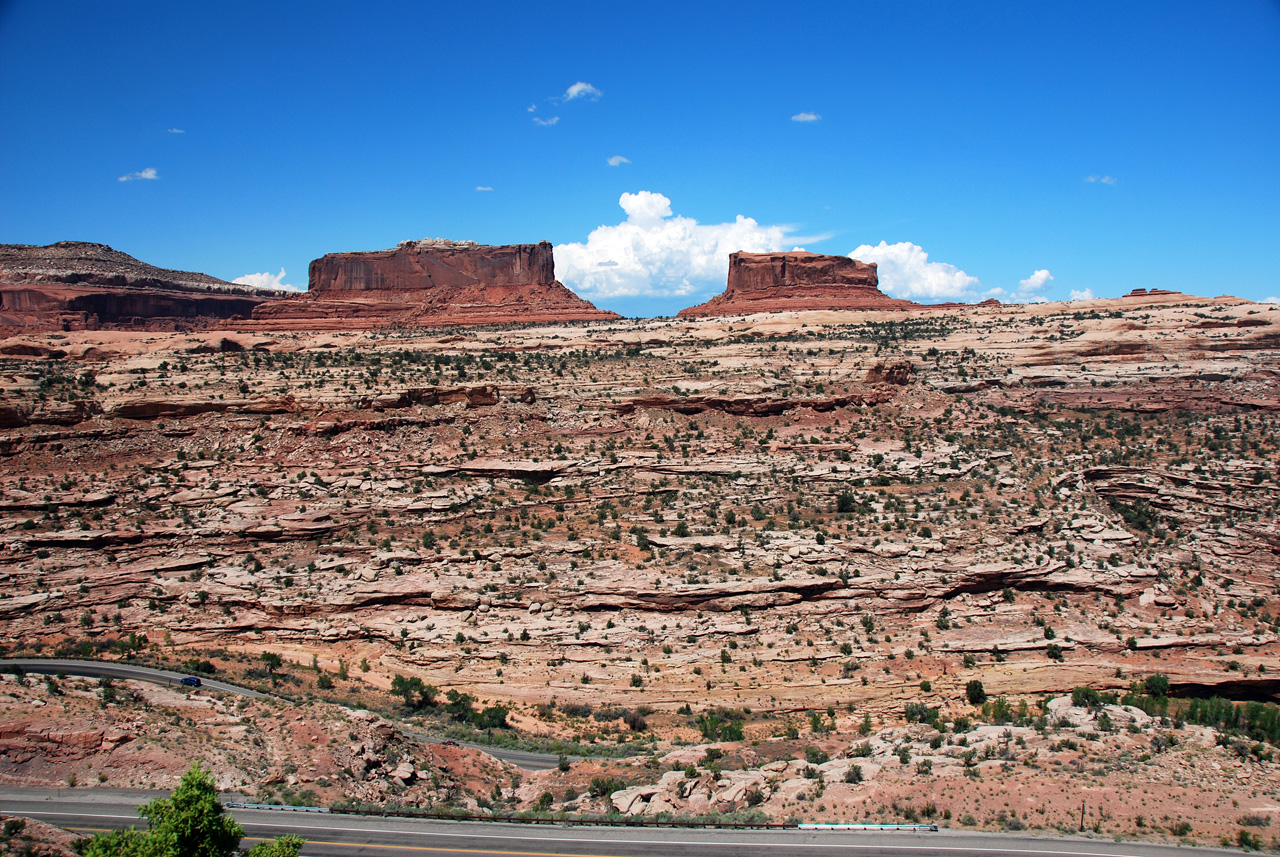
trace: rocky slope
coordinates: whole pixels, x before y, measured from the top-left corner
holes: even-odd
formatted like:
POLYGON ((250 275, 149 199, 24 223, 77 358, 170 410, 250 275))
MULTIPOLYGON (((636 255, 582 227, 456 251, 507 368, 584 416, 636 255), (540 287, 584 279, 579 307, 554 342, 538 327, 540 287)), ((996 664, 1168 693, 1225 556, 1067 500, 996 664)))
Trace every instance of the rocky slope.
POLYGON ((309 292, 256 310, 253 320, 268 329, 366 329, 371 327, 469 325, 605 320, 618 318, 617 314, 596 309, 555 280, 553 252, 549 242, 532 245, 485 246, 470 242, 428 240, 404 243, 387 251, 330 254, 311 262, 309 292))
POLYGON ((681 310, 678 315, 687 318, 714 316, 750 315, 754 313, 817 310, 883 310, 920 308, 918 304, 885 296, 879 289, 875 263, 864 263, 845 256, 794 251, 785 253, 756 253, 738 252, 730 255, 726 291, 705 303, 681 310))
POLYGON ((152 326, 206 324, 215 320, 248 317, 256 306, 276 296, 197 273, 157 268, 102 244, 66 241, 45 246, 23 245, 0 245, 0 325, 60 329, 94 329, 101 326, 152 326))
MULTIPOLYGON (((1070 726, 1090 741, 1088 757, 1049 699, 1081 686, 1124 693, 1132 681, 1166 675, 1175 694, 1276 699, 1280 572, 1280 308, 1224 298, 1137 294, 1111 301, 1010 307, 770 314, 729 321, 682 319, 393 333, 237 331, 161 335, 111 331, 13 337, 0 342, 0 618, 10 649, 214 659, 223 671, 274 652, 317 693, 384 694, 396 675, 508 705, 526 733, 667 752, 731 711, 757 748, 759 777, 697 768, 684 786, 647 769, 628 781, 627 813, 737 805, 757 788, 769 813, 817 815, 818 779, 766 755, 775 735, 845 733, 841 764, 814 770, 843 778, 862 719, 897 730, 908 701, 969 718, 968 685, 1045 711, 1049 738, 948 729, 937 747, 927 729, 871 740, 864 775, 888 788, 925 761, 946 777, 1013 775, 1028 764, 1101 767, 1157 778, 1166 755, 1138 763, 1138 744, 1173 726, 1070 726)), ((1211 750, 1209 736, 1176 730, 1213 789, 1212 764, 1266 786, 1277 776, 1266 747, 1211 750)), ((870 800, 869 786, 833 783, 825 800, 870 800)))

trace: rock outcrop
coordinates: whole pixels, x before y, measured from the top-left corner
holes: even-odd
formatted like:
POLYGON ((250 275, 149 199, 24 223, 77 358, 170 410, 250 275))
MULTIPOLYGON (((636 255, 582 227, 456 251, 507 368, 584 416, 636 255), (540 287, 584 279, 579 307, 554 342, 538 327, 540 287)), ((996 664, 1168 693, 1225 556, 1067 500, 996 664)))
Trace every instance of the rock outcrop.
POLYGON ((724 316, 772 312, 814 310, 900 310, 918 308, 913 302, 892 298, 879 291, 876 263, 866 263, 844 256, 795 251, 763 254, 739 252, 730 255, 726 291, 705 303, 679 311, 680 317, 724 316))
POLYGON ((273 328, 332 329, 395 326, 475 325, 616 319, 619 315, 598 309, 556 281, 551 243, 499 246, 431 239, 405 242, 391 250, 329 254, 311 262, 308 293, 257 309, 253 320, 273 328))
POLYGON ((277 295, 232 284, 204 274, 157 268, 101 243, 65 241, 47 245, 0 245, 0 325, 64 329, 93 329, 101 326, 162 327, 208 323, 238 317, 248 317, 255 307, 277 295))

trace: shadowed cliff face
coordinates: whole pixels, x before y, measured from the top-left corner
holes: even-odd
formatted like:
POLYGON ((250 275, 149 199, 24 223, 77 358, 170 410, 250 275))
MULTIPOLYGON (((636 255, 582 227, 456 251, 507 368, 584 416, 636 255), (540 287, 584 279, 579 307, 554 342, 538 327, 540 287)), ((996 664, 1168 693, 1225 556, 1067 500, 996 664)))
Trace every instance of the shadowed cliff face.
POLYGON ((312 262, 309 271, 309 289, 313 292, 379 291, 412 291, 442 288, 462 288, 479 284, 494 286, 547 285, 555 281, 552 245, 547 243, 501 246, 483 246, 468 242, 406 242, 393 250, 329 254, 312 262))
POLYGON ((762 291, 766 292, 780 286, 818 286, 841 285, 879 291, 876 263, 866 263, 844 256, 800 252, 769 254, 740 253, 731 254, 726 293, 745 296, 762 291))
POLYGON ((74 329, 107 325, 142 326, 175 322, 213 322, 251 315, 253 308, 277 295, 229 283, 204 274, 157 268, 102 244, 66 241, 45 246, 23 245, 0 245, 0 311, 6 324, 47 329, 74 329))
POLYGON ((364 329, 383 326, 475 325, 616 319, 617 314, 599 310, 555 280, 553 249, 550 243, 497 246, 439 240, 405 242, 390 250, 329 254, 310 263, 308 293, 255 310, 253 324, 276 329, 364 329))
POLYGON ((878 277, 875 263, 866 263, 844 256, 798 252, 761 254, 740 252, 730 255, 727 285, 724 293, 703 304, 683 310, 678 314, 683 317, 716 316, 788 311, 838 309, 908 309, 918 306, 912 302, 887 297, 878 288, 878 277))

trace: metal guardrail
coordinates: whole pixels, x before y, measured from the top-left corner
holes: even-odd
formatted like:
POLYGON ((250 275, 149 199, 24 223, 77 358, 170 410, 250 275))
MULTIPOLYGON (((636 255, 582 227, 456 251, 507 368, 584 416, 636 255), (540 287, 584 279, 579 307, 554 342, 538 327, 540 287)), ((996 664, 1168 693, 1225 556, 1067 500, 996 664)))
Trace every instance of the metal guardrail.
POLYGON ((255 804, 236 802, 225 802, 223 806, 229 808, 284 811, 293 812, 316 813, 330 813, 332 809, 325 807, 261 804, 255 804))
POLYGON ((567 825, 625 827, 745 829, 794 829, 796 825, 788 823, 691 821, 630 818, 609 819, 605 818, 561 818, 548 816, 493 815, 459 814, 420 812, 405 810, 349 809, 332 809, 335 814, 386 817, 418 818, 438 820, 471 821, 544 825, 567 825))
POLYGON ((939 828, 936 823, 901 824, 840 824, 765 822, 740 822, 669 820, 634 818, 609 819, 565 818, 549 816, 491 815, 437 813, 408 810, 309 807, 297 806, 227 802, 225 807, 234 808, 291 812, 309 812, 378 817, 413 818, 432 820, 467 821, 545 825, 571 825, 617 827, 752 830, 796 830, 937 832, 939 828))
POLYGON ((939 826, 935 823, 891 824, 835 823, 831 824, 815 823, 802 823, 797 825, 797 829, 806 830, 859 831, 900 831, 923 832, 938 832, 939 826))

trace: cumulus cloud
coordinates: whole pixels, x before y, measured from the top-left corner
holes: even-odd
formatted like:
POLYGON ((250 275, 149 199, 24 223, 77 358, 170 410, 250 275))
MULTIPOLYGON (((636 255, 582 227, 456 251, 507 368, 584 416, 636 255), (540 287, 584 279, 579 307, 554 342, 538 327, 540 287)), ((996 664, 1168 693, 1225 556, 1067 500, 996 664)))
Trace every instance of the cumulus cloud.
POLYGON ((493 190, 493 188, 489 186, 476 186, 475 190, 479 192, 488 192, 493 190))
POLYGON ((579 81, 570 86, 566 91, 562 97, 562 101, 568 101, 583 97, 588 97, 594 100, 602 96, 602 91, 589 83, 579 81))
POLYGON ((1050 281, 1054 279, 1050 272, 1046 269, 1038 269, 1029 277, 1020 281, 1019 286, 1018 293, 1024 295, 1032 295, 1040 290, 1050 281))
POLYGON ((1094 295, 1091 289, 1088 288, 1081 290, 1072 289, 1069 294, 1069 301, 1079 301, 1092 300, 1094 295))
POLYGON ((159 178, 157 170, 151 166, 140 171, 126 174, 118 177, 118 181, 123 182, 138 180, 156 180, 159 178))
POLYGON ((928 253, 921 246, 908 242, 889 244, 882 240, 878 246, 861 245, 848 254, 859 261, 877 263, 880 287, 884 292, 899 298, 927 301, 970 300, 976 297, 981 281, 948 263, 929 261, 928 253))
POLYGON ((798 113, 792 116, 790 120, 797 122, 815 122, 820 120, 821 116, 816 113, 807 111, 798 113))
POLYGON ((248 274, 239 277, 231 282, 256 288, 283 291, 304 291, 303 287, 282 282, 286 274, 283 266, 278 274, 273 275, 268 272, 248 274))
POLYGON ((607 162, 610 166, 619 166, 622 164, 630 164, 631 162, 628 158, 619 155, 608 157, 607 162))
POLYGON ((533 117, 533 122, 541 126, 548 126, 555 125, 560 120, 559 115, 544 119, 540 117, 533 117))
POLYGON ((590 299, 635 296, 687 295, 703 289, 720 290, 725 282, 729 254, 736 251, 769 252, 785 249, 791 229, 781 225, 762 225, 752 218, 738 215, 732 223, 702 224, 692 218, 672 214, 671 200, 662 194, 643 190, 636 193, 623 193, 618 201, 628 217, 621 224, 600 226, 591 232, 586 241, 557 245, 554 249, 558 276, 564 283, 590 299))
POLYGON ((1084 180, 1089 183, 1101 183, 1113 186, 1117 185, 1117 180, 1115 177, 1108 175, 1090 175, 1084 180))
MULTIPOLYGON (((1008 298, 1014 302, 1021 303, 1037 303, 1047 301, 1041 291, 1048 283, 1054 279, 1048 269, 1038 269, 1027 278, 1019 281, 1019 286, 1008 298)), ((993 294, 999 290, 992 290, 993 294)))
POLYGON ((1280 304, 1280 297, 1274 296, 1266 298, 1261 302, 1271 304, 1280 304))

